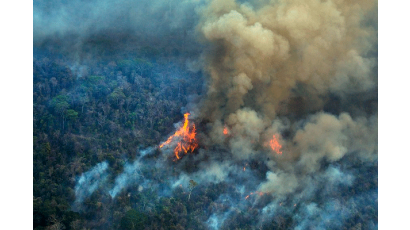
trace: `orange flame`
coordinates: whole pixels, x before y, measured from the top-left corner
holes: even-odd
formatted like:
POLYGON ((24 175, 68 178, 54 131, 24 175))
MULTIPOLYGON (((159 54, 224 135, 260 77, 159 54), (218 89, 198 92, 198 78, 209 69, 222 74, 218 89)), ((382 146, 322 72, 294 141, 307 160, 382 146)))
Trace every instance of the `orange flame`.
POLYGON ((269 141, 269 145, 273 151, 274 151, 278 154, 282 154, 282 151, 280 149, 282 148, 282 144, 281 146, 278 140, 278 135, 276 134, 272 136, 274 137, 269 141))
POLYGON ((184 116, 184 122, 183 126, 179 129, 171 136, 167 139, 168 140, 164 142, 158 147, 162 148, 166 145, 168 145, 174 138, 175 137, 181 137, 181 138, 174 150, 174 153, 177 159, 180 159, 180 153, 186 153, 190 152, 192 153, 198 146, 198 144, 195 137, 196 133, 195 125, 193 124, 191 129, 190 127, 188 118, 190 114, 191 113, 185 113, 184 116))
POLYGON ((245 197, 245 199, 248 199, 251 195, 256 194, 260 196, 263 196, 264 193, 263 192, 255 191, 256 192, 251 192, 250 194, 245 197))
POLYGON ((229 133, 229 131, 227 127, 225 126, 223 130, 223 134, 226 135, 230 134, 229 133))

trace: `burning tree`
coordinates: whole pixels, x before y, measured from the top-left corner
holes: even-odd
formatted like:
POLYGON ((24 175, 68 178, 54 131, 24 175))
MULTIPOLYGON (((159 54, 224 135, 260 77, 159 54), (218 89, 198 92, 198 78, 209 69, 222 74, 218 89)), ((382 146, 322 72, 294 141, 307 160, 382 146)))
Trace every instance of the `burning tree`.
POLYGON ((269 142, 269 145, 272 150, 278 154, 282 155, 281 147, 282 149, 282 145, 280 144, 278 139, 279 135, 275 134, 269 142))
POLYGON ((195 124, 190 125, 188 117, 189 117, 190 113, 185 113, 184 116, 184 123, 182 127, 177 130, 174 134, 167 139, 168 140, 164 142, 158 147, 162 148, 165 146, 170 144, 175 139, 177 139, 177 144, 175 148, 174 149, 174 154, 177 159, 179 159, 183 156, 180 154, 187 154, 188 152, 192 153, 198 146, 198 143, 195 137, 196 135, 196 131, 195 124))

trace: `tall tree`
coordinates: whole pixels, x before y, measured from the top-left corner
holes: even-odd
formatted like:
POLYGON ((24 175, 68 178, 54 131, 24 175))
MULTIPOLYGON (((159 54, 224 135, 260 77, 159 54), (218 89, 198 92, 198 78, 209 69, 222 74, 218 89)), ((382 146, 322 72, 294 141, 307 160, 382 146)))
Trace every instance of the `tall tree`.
POLYGON ((59 114, 62 118, 63 129, 64 131, 65 113, 66 111, 70 106, 68 102, 68 97, 65 95, 58 95, 52 99, 50 105, 54 108, 55 112, 59 114))

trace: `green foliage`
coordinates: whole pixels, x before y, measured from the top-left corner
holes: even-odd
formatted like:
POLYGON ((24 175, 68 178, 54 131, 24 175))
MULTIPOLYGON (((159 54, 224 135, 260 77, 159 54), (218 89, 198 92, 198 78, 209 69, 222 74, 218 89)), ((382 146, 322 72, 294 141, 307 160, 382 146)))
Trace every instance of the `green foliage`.
POLYGON ((73 222, 79 219, 81 219, 81 217, 79 213, 78 212, 68 211, 66 211, 62 219, 62 223, 66 226, 68 226, 73 222))
POLYGON ((118 67, 122 68, 125 67, 133 67, 135 64, 136 63, 131 60, 129 60, 123 59, 125 60, 121 60, 117 62, 118 67))
POLYGON ((69 108, 70 106, 68 102, 68 96, 66 95, 58 95, 51 100, 50 105, 54 108, 57 113, 62 114, 66 111, 65 110, 69 108))
POLYGON ((90 84, 95 84, 97 83, 105 80, 105 76, 100 76, 92 75, 87 77, 86 76, 85 81, 90 84))
POLYGON ((46 154, 50 154, 51 152, 51 147, 49 142, 46 142, 44 145, 44 149, 46 154))
POLYGON ((118 100, 126 98, 126 97, 123 92, 123 89, 121 88, 116 88, 108 97, 109 100, 114 102, 118 103, 118 100))
POLYGON ((65 111, 65 114, 67 118, 68 119, 72 121, 73 121, 77 120, 78 116, 78 112, 76 112, 76 111, 72 109, 69 109, 65 111))
MULTIPOLYGON (((186 98, 177 96, 178 87, 182 88, 187 86, 161 83, 163 76, 169 76, 167 68, 162 70, 148 59, 138 58, 108 64, 104 63, 89 68, 90 75, 86 75, 80 78, 74 78, 75 74, 60 60, 43 59, 34 61, 33 108, 34 123, 33 132, 33 194, 33 219, 34 229, 45 229, 56 227, 50 220, 50 216, 54 216, 56 221, 63 224, 66 229, 119 229, 121 224, 137 226, 143 222, 148 229, 157 229, 157 222, 174 230, 179 224, 185 228, 188 218, 187 194, 180 194, 182 199, 175 200, 164 203, 158 201, 156 192, 146 188, 131 200, 127 197, 118 202, 105 202, 108 194, 95 192, 90 200, 84 202, 85 210, 75 213, 71 209, 76 197, 74 191, 76 180, 80 175, 101 161, 107 160, 114 175, 123 172, 125 157, 134 158, 138 148, 142 148, 159 143, 174 128, 173 123, 181 120, 180 108, 186 103, 186 98), (123 210, 128 210, 130 206, 143 217, 121 222, 123 210), (157 73, 162 71, 161 75, 154 73, 154 68, 157 73), (149 206, 153 212, 147 212, 149 206), (157 204, 160 208, 156 209, 157 204)), ((161 170, 157 170, 152 174, 156 177, 163 177, 161 170)), ((191 225, 190 229, 202 229, 191 225)))
POLYGON ((153 67, 152 63, 148 61, 145 59, 139 58, 135 58, 134 61, 137 65, 141 65, 145 67, 143 68, 151 68, 153 67))
POLYGON ((148 218, 147 218, 146 214, 142 213, 139 212, 133 209, 127 211, 125 215, 121 220, 120 229, 128 230, 132 230, 143 229, 144 225, 145 225, 148 218))

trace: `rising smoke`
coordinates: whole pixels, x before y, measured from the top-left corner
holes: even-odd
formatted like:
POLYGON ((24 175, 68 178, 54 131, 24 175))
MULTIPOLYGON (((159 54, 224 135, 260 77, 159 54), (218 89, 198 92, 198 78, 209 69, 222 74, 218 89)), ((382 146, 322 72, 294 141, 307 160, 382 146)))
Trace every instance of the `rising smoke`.
POLYGON ((378 58, 371 55, 377 44, 375 25, 376 21, 366 21, 374 18, 377 2, 373 1, 272 1, 254 6, 250 3, 239 3, 235 1, 216 1, 211 2, 201 10, 201 18, 198 28, 206 40, 214 44, 213 49, 206 53, 204 67, 211 77, 207 95, 200 104, 199 118, 210 120, 210 142, 219 144, 223 135, 221 130, 224 125, 228 126, 234 135, 227 141, 233 157, 237 159, 256 159, 269 158, 265 162, 269 169, 266 175, 266 181, 257 186, 260 191, 285 196, 310 186, 304 183, 314 174, 319 176, 324 172, 323 164, 337 162, 348 154, 353 154, 363 161, 377 162, 377 110, 352 117, 348 110, 338 114, 333 114, 323 111, 325 105, 333 102, 328 95, 336 95, 341 101, 361 93, 374 93, 377 85, 377 76, 375 70, 378 58), (274 133, 287 133, 287 137, 280 137, 284 147, 283 155, 274 156, 265 146, 274 133))
MULTIPOLYGON (((114 199, 126 189, 138 185, 138 191, 150 187, 160 196, 171 196, 173 191, 179 187, 188 188, 190 179, 203 186, 224 182, 236 188, 236 192, 219 194, 217 202, 232 208, 214 211, 205 223, 211 229, 230 228, 223 223, 248 207, 260 206, 255 226, 263 226, 274 219, 278 213, 294 216, 294 229, 319 229, 342 228, 344 221, 351 217, 353 211, 375 203, 377 187, 361 193, 338 199, 350 187, 359 185, 355 175, 361 170, 377 167, 377 1, 305 0, 237 1, 233 0, 191 1, 131 1, 121 0, 113 5, 112 1, 93 1, 86 3, 79 1, 48 3, 38 0, 34 5, 34 46, 67 53, 80 60, 123 52, 140 52, 143 47, 158 47, 173 56, 175 49, 191 71, 202 70, 205 75, 206 93, 191 101, 185 109, 193 113, 193 122, 206 124, 199 130, 201 144, 198 152, 177 162, 169 161, 172 149, 142 151, 136 160, 125 165, 123 173, 113 179, 114 184, 106 182, 107 163, 101 163, 81 176, 76 185, 76 205, 78 206, 99 187, 114 199), (280 155, 269 147, 269 142, 275 134, 282 148, 280 155), (150 169, 154 167, 160 169, 169 176, 162 178, 152 176, 150 169), (184 165, 194 162, 197 166, 195 171, 186 171, 184 165), (243 199, 252 192, 263 194, 243 199), (251 162, 257 162, 257 166, 245 168, 251 162), (223 134, 224 127, 229 131, 229 135, 223 134), (151 154, 160 155, 151 159, 151 154)), ((369 222, 367 228, 377 228, 377 223, 369 222)))

